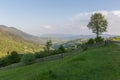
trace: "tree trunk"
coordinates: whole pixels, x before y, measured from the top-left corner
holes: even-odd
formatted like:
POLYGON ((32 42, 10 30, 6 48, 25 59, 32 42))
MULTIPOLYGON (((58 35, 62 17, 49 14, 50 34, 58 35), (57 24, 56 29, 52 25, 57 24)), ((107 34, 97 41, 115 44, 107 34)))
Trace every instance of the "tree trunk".
POLYGON ((96 36, 97 39, 97 43, 99 39, 99 29, 97 27, 97 34, 96 32, 97 38, 96 36))
POLYGON ((97 34, 97 41, 99 37, 98 31, 97 34))

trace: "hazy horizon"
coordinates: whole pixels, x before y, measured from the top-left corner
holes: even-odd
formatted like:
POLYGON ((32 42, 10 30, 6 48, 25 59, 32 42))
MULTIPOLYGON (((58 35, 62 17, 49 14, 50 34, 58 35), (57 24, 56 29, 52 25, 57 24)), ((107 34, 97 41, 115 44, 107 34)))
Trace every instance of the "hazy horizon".
POLYGON ((103 0, 99 1, 93 0, 90 1, 76 0, 63 1, 57 0, 14 0, 10 1, 6 0, 0 0, 1 3, 0 8, 0 25, 5 25, 11 27, 15 27, 27 33, 34 35, 51 34, 64 34, 81 35, 85 35, 92 34, 92 31, 90 30, 86 27, 89 21, 91 15, 96 12, 101 12, 105 17, 108 21, 109 25, 108 26, 108 32, 103 34, 105 34, 120 35, 120 26, 119 28, 120 22, 120 7, 119 5, 120 1, 116 0, 117 1, 109 0, 103 0))

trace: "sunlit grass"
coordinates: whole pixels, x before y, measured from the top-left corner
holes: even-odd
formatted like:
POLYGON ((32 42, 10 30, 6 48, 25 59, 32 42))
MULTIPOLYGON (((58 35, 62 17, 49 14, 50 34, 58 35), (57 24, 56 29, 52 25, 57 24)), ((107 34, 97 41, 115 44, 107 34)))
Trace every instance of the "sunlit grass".
POLYGON ((16 68, 7 70, 1 70, 0 73, 0 80, 119 80, 120 78, 120 47, 117 46, 113 44, 109 44, 108 46, 104 46, 99 48, 91 49, 88 50, 83 52, 79 52, 76 54, 68 56, 63 59, 62 59, 55 61, 48 61, 35 64, 21 67, 16 68))

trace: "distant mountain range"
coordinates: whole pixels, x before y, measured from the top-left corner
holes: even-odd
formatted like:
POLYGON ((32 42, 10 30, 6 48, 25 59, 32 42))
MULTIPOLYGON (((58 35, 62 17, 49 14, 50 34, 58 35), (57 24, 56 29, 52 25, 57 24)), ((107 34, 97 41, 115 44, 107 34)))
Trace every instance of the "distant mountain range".
MULTIPOLYGON (((52 40, 53 44, 57 44, 66 43, 68 41, 79 39, 81 39, 92 38, 96 36, 94 35, 78 35, 62 34, 45 34, 38 37, 39 36, 34 36, 22 31, 17 29, 13 27, 8 27, 4 25, 0 25, 0 56, 4 54, 8 54, 7 53, 12 51, 14 50, 20 53, 33 52, 34 52, 38 51, 43 50, 43 46, 45 45, 46 41, 51 40, 52 40)), ((103 34, 105 35, 101 35, 106 38, 107 37, 112 37, 115 35, 103 34)))
POLYGON ((44 38, 40 37, 34 36, 20 30, 16 28, 12 27, 8 27, 4 25, 0 25, 0 56, 2 56, 11 52, 12 51, 16 51, 20 53, 34 52, 38 51, 43 50, 43 48, 45 44, 48 40, 52 40, 53 44, 58 43, 65 42, 66 40, 55 38, 49 38, 45 37, 47 38, 43 37, 44 38))
MULTIPOLYGON (((69 40, 82 39, 95 38, 97 36, 95 35, 79 35, 65 34, 45 34, 41 35, 41 37, 46 38, 59 38, 69 40)), ((117 35, 104 34, 100 36, 102 36, 102 37, 106 38, 115 36, 117 35)))
POLYGON ((47 42, 45 41, 52 40, 53 42, 54 43, 58 43, 64 41, 65 41, 65 40, 57 38, 43 37, 34 36, 22 31, 17 29, 17 28, 12 27, 8 27, 4 25, 0 25, 0 29, 1 29, 15 35, 23 38, 26 40, 30 41, 37 44, 43 45, 47 42))

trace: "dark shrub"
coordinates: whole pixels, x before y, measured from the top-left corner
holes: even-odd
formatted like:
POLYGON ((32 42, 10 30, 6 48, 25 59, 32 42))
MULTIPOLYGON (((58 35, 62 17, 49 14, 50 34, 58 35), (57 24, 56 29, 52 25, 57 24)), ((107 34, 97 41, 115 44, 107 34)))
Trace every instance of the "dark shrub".
POLYGON ((10 52, 12 53, 3 58, 2 59, 1 65, 6 66, 11 64, 20 62, 20 58, 19 54, 15 51, 12 51, 14 52, 10 52))
POLYGON ((90 38, 86 44, 94 44, 95 42, 96 41, 92 38, 90 38))
POLYGON ((96 43, 101 42, 105 41, 104 40, 104 38, 100 37, 96 38, 95 39, 96 43))
POLYGON ((58 49, 51 51, 51 55, 59 54, 63 53, 67 52, 66 51, 63 45, 60 45, 60 47, 58 49))
POLYGON ((44 52, 37 52, 33 55, 35 55, 35 58, 42 58, 48 56, 48 53, 44 52))
POLYGON ((21 63, 22 62, 26 65, 28 65, 34 63, 35 58, 34 54, 30 53, 26 54, 24 54, 21 59, 21 63))
POLYGON ((0 58, 0 67, 3 67, 4 65, 4 63, 3 58, 0 58))
POLYGON ((20 56, 16 51, 12 51, 10 57, 10 61, 11 65, 12 63, 16 63, 20 62, 20 56))
POLYGON ((61 52, 57 49, 52 51, 51 50, 51 55, 59 54, 61 52))
POLYGON ((11 61, 11 57, 12 56, 8 55, 7 56, 3 58, 2 63, 3 61, 3 66, 6 66, 11 64, 12 60, 11 61))
POLYGON ((81 44, 77 44, 77 48, 80 48, 81 46, 81 44))
POLYGON ((66 52, 64 46, 62 45, 60 45, 59 49, 58 49, 60 53, 65 53, 66 52))

